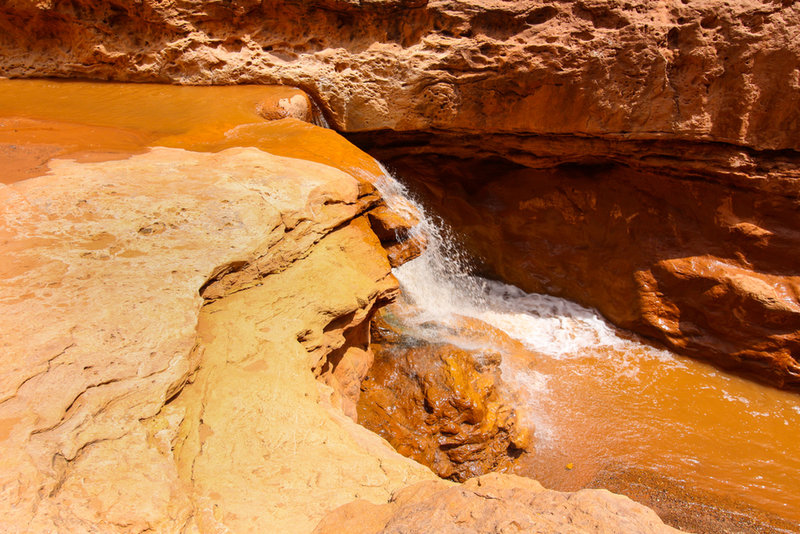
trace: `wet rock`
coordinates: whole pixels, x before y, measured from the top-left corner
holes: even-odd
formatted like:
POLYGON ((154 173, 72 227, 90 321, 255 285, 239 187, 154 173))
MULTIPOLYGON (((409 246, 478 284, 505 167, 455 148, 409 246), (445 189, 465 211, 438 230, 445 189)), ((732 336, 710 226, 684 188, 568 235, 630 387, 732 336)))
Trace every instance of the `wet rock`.
POLYGON ((423 233, 412 233, 412 229, 420 222, 418 214, 403 214, 390 210, 385 204, 372 210, 368 215, 373 230, 380 239, 382 244, 387 251, 388 257, 392 267, 397 267, 419 256, 425 250, 427 239, 423 233))
POLYGON ((680 532, 663 524, 653 511, 626 498, 603 490, 583 490, 573 493, 564 493, 544 489, 538 482, 512 475, 492 474, 474 478, 459 486, 447 486, 440 482, 422 482, 395 493, 388 504, 377 505, 363 501, 357 501, 337 509, 326 516, 315 529, 316 534, 348 532, 354 534, 422 532, 453 533, 513 533, 533 532, 557 534, 595 532, 675 533, 680 532))
POLYGON ((532 451, 531 429, 524 427, 518 419, 512 400, 504 397, 504 385, 499 371, 500 354, 465 350, 451 344, 426 342, 404 334, 379 316, 373 323, 376 334, 372 347, 375 359, 361 386, 361 396, 358 403, 358 422, 384 437, 402 454, 430 467, 440 476, 459 481, 493 471, 508 471, 513 468, 515 459, 526 452, 532 451))
MULTIPOLYGON (((796 203, 800 195, 800 4, 762 0, 638 2, 570 0, 557 5, 541 0, 511 2, 440 0, 421 1, 209 2, 145 2, 141 8, 118 2, 100 3, 78 0, 66 4, 23 0, 0 6, 0 70, 7 76, 72 76, 197 84, 278 83, 301 87, 320 104, 329 123, 383 159, 411 154, 439 154, 486 163, 494 157, 535 169, 614 166, 614 178, 624 182, 619 211, 586 210, 577 197, 558 183, 567 173, 546 180, 551 189, 538 199, 510 181, 503 185, 522 199, 513 226, 476 233, 476 252, 505 242, 485 237, 520 238, 499 262, 500 251, 486 252, 494 273, 528 289, 551 292, 598 308, 615 323, 667 342, 672 348, 694 356, 706 354, 720 365, 739 369, 788 388, 798 383, 796 336, 789 331, 795 319, 775 330, 772 310, 744 315, 754 320, 732 344, 721 340, 748 321, 721 319, 727 300, 697 295, 700 285, 653 278, 654 265, 666 259, 707 257, 780 279, 784 294, 796 285, 797 267, 780 260, 797 248, 796 203), (732 222, 693 221, 718 212, 714 199, 739 197, 745 190, 745 207, 735 201, 732 222), (671 335, 664 327, 681 310, 690 316, 680 335, 671 335), (704 326, 697 308, 716 307, 718 330, 704 326), (657 217, 634 211, 650 198, 657 217), (566 235, 556 243, 547 229, 566 235), (516 231, 537 224, 544 230, 516 231), (628 222, 610 221, 620 212, 628 222), (601 232, 607 222, 614 230, 601 232)), ((391 253, 395 264, 416 254, 411 243, 391 253)), ((274 116, 295 109, 291 96, 274 116)))
POLYGON ((532 169, 499 161, 460 160, 437 157, 409 157, 392 160, 392 165, 413 182, 430 207, 464 235, 465 246, 484 262, 484 272, 531 291, 558 295, 598 309, 615 324, 661 341, 677 352, 712 361, 717 365, 784 388, 800 388, 800 273, 794 254, 800 229, 796 196, 786 191, 732 187, 711 179, 639 170, 618 164, 590 165, 565 165, 551 169, 532 169))
POLYGON ((306 122, 311 122, 313 118, 313 109, 311 101, 307 94, 297 89, 287 89, 285 93, 291 93, 286 95, 275 95, 269 98, 262 100, 257 106, 257 112, 263 117, 268 120, 277 120, 291 117, 306 122))
POLYGON ((698 488, 690 487, 680 481, 664 476, 654 471, 643 469, 609 466, 598 474, 588 487, 607 489, 626 496, 653 509, 667 524, 688 532, 720 533, 733 532, 745 534, 762 534, 800 532, 800 524, 746 505, 740 499, 705 492, 698 488))

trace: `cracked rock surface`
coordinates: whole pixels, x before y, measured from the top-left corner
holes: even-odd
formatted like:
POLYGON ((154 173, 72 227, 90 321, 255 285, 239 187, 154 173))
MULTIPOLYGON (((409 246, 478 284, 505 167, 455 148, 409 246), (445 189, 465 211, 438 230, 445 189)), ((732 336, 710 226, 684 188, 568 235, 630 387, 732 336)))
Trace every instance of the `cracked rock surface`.
POLYGON ((362 214, 379 200, 373 189, 337 169, 311 162, 269 155, 252 147, 209 154, 162 148, 124 160, 99 163, 51 162, 51 174, 0 188, 3 265, 1 312, 4 319, 0 365, 0 508, 5 532, 143 532, 216 532, 226 527, 238 532, 271 530, 308 531, 327 509, 359 497, 381 501, 403 484, 434 477, 427 469, 396 454, 389 446, 330 406, 333 391, 314 379, 327 353, 345 344, 344 331, 365 320, 377 302, 391 299, 398 289, 384 252, 362 214))

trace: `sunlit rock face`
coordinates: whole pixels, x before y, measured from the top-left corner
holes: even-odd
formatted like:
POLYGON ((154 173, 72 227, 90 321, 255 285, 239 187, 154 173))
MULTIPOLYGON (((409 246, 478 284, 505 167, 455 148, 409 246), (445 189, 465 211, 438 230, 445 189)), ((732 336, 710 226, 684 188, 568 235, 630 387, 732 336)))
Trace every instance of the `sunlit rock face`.
POLYGON ((373 187, 331 166, 272 155, 253 148, 235 148, 212 154, 158 147, 127 159, 93 163, 52 161, 48 175, 0 186, 0 231, 2 235, 2 313, 4 320, 0 366, 0 449, 3 527, 6 532, 146 531, 189 532, 310 531, 325 511, 359 496, 384 502, 395 489, 413 481, 433 478, 432 472, 392 451, 385 443, 344 416, 339 407, 346 392, 318 381, 337 368, 330 355, 360 349, 359 337, 374 309, 395 298, 398 288, 385 253, 365 214, 380 202, 373 187))
POLYGON ((9 76, 63 76, 210 84, 249 83, 283 83, 304 88, 317 98, 335 127, 348 131, 441 129, 462 132, 595 136, 612 139, 702 139, 773 150, 800 148, 800 29, 800 7, 794 2, 739 0, 722 4, 713 0, 693 2, 648 0, 632 3, 613 0, 524 1, 395 0, 360 2, 337 0, 314 1, 158 2, 41 2, 18 0, 0 7, 0 73, 9 76))
MULTIPOLYGON (((531 168, 549 169, 567 164, 582 165, 581 177, 598 173, 597 186, 574 185, 570 173, 530 174, 519 184, 486 176, 493 186, 520 197, 512 227, 503 231, 505 255, 473 248, 486 256, 494 273, 526 288, 552 292, 597 307, 617 324, 660 339, 677 350, 755 373, 778 385, 798 384, 797 268, 785 251, 797 249, 797 200, 800 194, 800 6, 795 2, 740 0, 723 4, 715 1, 573 1, 465 2, 453 0, 210 2, 48 2, 18 1, 0 7, 0 74, 13 77, 60 76, 202 84, 279 83, 301 86, 314 98, 331 125, 383 159, 412 154, 437 154, 480 160, 498 158, 531 168), (578 217, 574 207, 595 194, 606 199, 578 217), (606 194, 612 189, 620 194, 618 202, 606 194)), ((303 115, 309 105, 300 98, 285 101, 281 111, 303 115)), ((394 263, 416 253, 409 247, 393 252, 394 263)), ((508 216, 487 226, 510 224, 508 216)))
POLYGON ((414 532, 422 530, 450 534, 489 534, 533 532, 551 534, 595 532, 627 532, 673 534, 681 532, 662 524, 653 511, 625 498, 603 490, 586 490, 570 493, 547 490, 534 480, 509 475, 491 474, 469 480, 461 486, 449 487, 440 482, 430 481, 418 483, 395 493, 388 504, 377 505, 361 500, 341 507, 327 515, 317 527, 314 534, 330 534, 344 532, 363 534, 414 532))
MULTIPOLYGON (((177 88, 25 82, 24 96, 0 100, 0 130, 7 183, 0 186, 1 311, 7 327, 0 330, 0 505, 4 532, 309 532, 330 511, 357 498, 385 504, 400 488, 437 477, 429 469, 396 453, 388 443, 354 422, 360 384, 371 363, 370 318, 400 292, 390 268, 419 253, 424 243, 411 229, 422 217, 411 208, 395 214, 377 192, 384 172, 376 162, 334 132, 280 114, 268 123, 255 116, 270 106, 293 113, 292 96, 276 98, 230 99, 219 114, 212 104, 225 99, 206 91, 193 95, 203 102, 200 121, 186 121, 187 98, 166 98, 173 106, 160 107, 149 98, 128 99, 125 91, 162 94, 177 88), (55 90, 55 98, 33 113, 40 89, 55 90), (32 114, 30 118, 5 117, 19 97, 29 105, 10 110, 32 114), (85 113, 91 123, 68 122, 85 113), (89 89, 106 98, 85 99, 89 89)), ((476 403, 468 413, 470 419, 501 420, 487 380, 465 383, 476 403)), ((595 519, 612 527, 647 511, 619 496, 621 516, 595 519)), ((581 503, 571 503, 569 513, 582 513, 581 503)), ((16 82, 3 81, 0 91, 11 90, 16 82)))

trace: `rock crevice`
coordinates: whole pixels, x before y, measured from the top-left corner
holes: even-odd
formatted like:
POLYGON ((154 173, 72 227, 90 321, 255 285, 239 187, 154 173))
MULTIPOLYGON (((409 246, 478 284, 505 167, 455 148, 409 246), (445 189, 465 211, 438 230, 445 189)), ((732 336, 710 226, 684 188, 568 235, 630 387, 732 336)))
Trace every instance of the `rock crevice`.
POLYGON ((127 160, 98 163, 51 162, 51 174, 2 188, 4 253, 7 257, 3 314, 19 328, 3 331, 3 345, 14 358, 3 358, 2 442, 4 523, 13 531, 75 531, 98 527, 110 531, 208 531, 224 524, 238 531, 280 528, 308 530, 322 514, 299 514, 293 506, 309 507, 323 488, 331 508, 360 495, 379 500, 407 482, 433 477, 432 473, 395 453, 386 445, 318 400, 339 394, 315 381, 313 370, 326 355, 347 343, 342 331, 366 321, 373 306, 392 299, 398 290, 385 254, 364 215, 379 198, 352 176, 321 164, 269 155, 256 149, 231 149, 213 155, 157 148, 127 160), (272 484, 279 477, 301 494, 288 501, 285 515, 266 515, 238 499, 252 487, 272 484), (306 458, 306 471, 298 467, 289 478, 276 472, 298 458, 267 459, 291 444, 306 458), (310 353, 297 340, 299 332, 312 332, 324 341, 310 353), (314 454, 325 454, 325 444, 339 443, 338 461, 316 462, 314 454), (254 453, 261 446, 261 460, 231 450, 242 447, 254 453), (329 328, 336 317, 349 318, 335 328, 329 328), (161 232, 140 232, 157 224, 161 232), (254 475, 253 485, 241 482, 254 475), (296 221, 287 232, 286 220, 296 221))

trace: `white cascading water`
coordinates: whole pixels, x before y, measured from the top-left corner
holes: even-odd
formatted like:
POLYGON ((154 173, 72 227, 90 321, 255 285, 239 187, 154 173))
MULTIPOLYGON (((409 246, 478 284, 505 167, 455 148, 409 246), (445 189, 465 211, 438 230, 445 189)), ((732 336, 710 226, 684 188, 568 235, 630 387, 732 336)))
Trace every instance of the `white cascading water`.
MULTIPOLYGON (((597 312, 567 300, 546 295, 527 293, 517 287, 473 275, 469 260, 459 248, 451 230, 440 220, 430 215, 383 165, 384 179, 376 185, 389 207, 396 212, 421 215, 421 221, 411 232, 423 234, 427 240, 427 249, 419 257, 395 269, 404 298, 418 310, 418 315, 403 320, 417 326, 415 334, 437 342, 442 339, 442 327, 456 324, 458 317, 476 318, 497 328, 522 343, 530 350, 557 359, 580 357, 585 350, 612 358, 619 374, 634 374, 638 372, 637 361, 643 356, 668 361, 677 366, 683 365, 669 353, 619 336, 615 331, 597 312)), ((504 380, 527 405, 521 415, 534 426, 539 446, 557 446, 557 435, 541 401, 547 390, 548 375, 533 370, 516 368, 504 360, 501 367, 504 380)), ((467 349, 477 349, 468 341, 447 335, 447 341, 467 349)))
POLYGON ((392 210, 420 215, 423 221, 413 230, 427 237, 427 249, 421 256, 394 270, 409 306, 396 307, 402 326, 412 337, 462 346, 479 356, 481 352, 502 352, 501 374, 521 419, 534 427, 536 451, 532 475, 551 488, 574 490, 589 484, 599 475, 617 468, 641 468, 692 487, 744 500, 800 521, 793 497, 800 494, 800 446, 792 429, 800 428, 800 398, 795 394, 778 391, 651 346, 611 326, 594 311, 559 298, 525 292, 516 287, 472 275, 468 262, 445 225, 427 213, 386 170, 383 180, 376 185, 392 210), (493 345, 493 335, 471 335, 462 317, 479 319, 521 343, 530 351, 528 355, 506 357, 501 345, 493 345))
MULTIPOLYGON (((427 248, 420 257, 405 264, 394 271, 401 284, 405 297, 422 310, 421 321, 437 321, 446 323, 455 315, 477 318, 503 330, 511 336, 526 344, 531 350, 562 358, 578 355, 585 348, 606 348, 621 352, 630 347, 642 348, 641 344, 619 336, 611 326, 594 311, 567 300, 546 295, 527 293, 514 286, 472 275, 469 260, 456 245, 457 241, 444 223, 428 214, 421 205, 412 198, 406 188, 381 165, 385 177, 377 186, 390 208, 400 213, 420 214, 423 220, 412 230, 427 237, 427 248)), ((648 347, 655 357, 672 358, 669 353, 648 347)))

